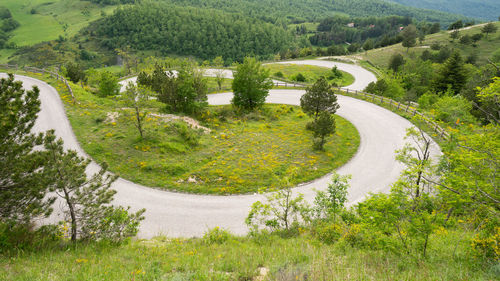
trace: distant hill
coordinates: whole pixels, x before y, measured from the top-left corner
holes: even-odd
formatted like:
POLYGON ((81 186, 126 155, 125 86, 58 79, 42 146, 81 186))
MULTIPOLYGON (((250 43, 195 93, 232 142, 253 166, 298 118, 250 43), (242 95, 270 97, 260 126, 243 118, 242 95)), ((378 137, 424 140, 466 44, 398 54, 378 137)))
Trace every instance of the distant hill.
POLYGON ((419 8, 432 9, 457 14, 461 14, 470 17, 486 20, 497 20, 500 15, 500 0, 388 0, 386 1, 419 8))
POLYGON ((294 22, 307 21, 318 21, 324 18, 339 14, 348 15, 356 17, 375 16, 387 16, 391 15, 408 16, 420 21, 425 20, 425 21, 438 22, 445 26, 459 19, 463 19, 465 17, 448 13, 437 11, 421 9, 388 2, 383 0, 158 0, 162 2, 169 2, 179 4, 184 6, 207 7, 234 13, 242 13, 247 16, 257 17, 263 20, 273 22, 283 20, 294 22))

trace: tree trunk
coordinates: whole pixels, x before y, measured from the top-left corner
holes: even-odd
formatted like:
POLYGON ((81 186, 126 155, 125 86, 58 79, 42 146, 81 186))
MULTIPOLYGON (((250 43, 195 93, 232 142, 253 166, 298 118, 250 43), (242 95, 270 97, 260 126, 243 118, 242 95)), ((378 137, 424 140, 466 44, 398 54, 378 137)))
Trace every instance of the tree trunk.
POLYGON ((139 109, 136 105, 135 107, 136 112, 137 126, 137 127, 139 131, 141 139, 142 138, 143 138, 142 121, 140 115, 139 109))
POLYGON ((76 241, 77 237, 77 225, 75 209, 72 201, 71 200, 70 196, 66 188, 63 188, 63 190, 66 202, 68 205, 69 210, 71 219, 71 241, 76 241))

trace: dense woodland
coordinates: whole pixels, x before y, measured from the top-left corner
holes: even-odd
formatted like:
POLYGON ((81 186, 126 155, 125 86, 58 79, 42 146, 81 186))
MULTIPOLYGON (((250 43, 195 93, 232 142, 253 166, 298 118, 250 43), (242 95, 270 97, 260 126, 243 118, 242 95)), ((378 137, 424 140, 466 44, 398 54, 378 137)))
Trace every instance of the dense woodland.
POLYGON ((220 56, 227 60, 240 60, 250 54, 261 57, 268 57, 290 47, 293 39, 289 33, 282 29, 271 24, 238 15, 227 14, 219 11, 193 8, 185 8, 164 4, 158 4, 148 3, 119 9, 112 15, 97 22, 89 29, 88 33, 95 34, 103 46, 111 50, 128 46, 138 50, 158 50, 165 54, 174 53, 179 55, 194 56, 204 59, 210 59, 220 56))
POLYGON ((461 18, 462 17, 441 12, 411 8, 404 6, 387 2, 382 0, 337 0, 333 1, 329 0, 265 0, 250 1, 246 0, 209 0, 205 1, 199 0, 161 0, 167 2, 198 7, 213 8, 235 13, 240 13, 265 20, 271 22, 288 22, 299 23, 305 21, 317 21, 323 18, 339 14, 357 17, 376 16, 387 16, 391 15, 408 16, 412 17, 420 21, 440 22, 446 25, 461 18))

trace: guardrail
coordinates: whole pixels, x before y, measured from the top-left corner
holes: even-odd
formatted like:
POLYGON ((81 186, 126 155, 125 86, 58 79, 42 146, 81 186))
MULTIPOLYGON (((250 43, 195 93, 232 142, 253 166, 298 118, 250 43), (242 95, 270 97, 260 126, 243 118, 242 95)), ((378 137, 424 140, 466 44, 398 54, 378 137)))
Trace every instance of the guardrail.
MULTIPOLYGON (((67 88, 72 98, 74 104, 75 100, 75 99, 73 91, 68 82, 63 76, 55 72, 41 68, 25 66, 20 69, 27 72, 37 73, 41 73, 43 75, 47 73, 57 80, 62 81, 65 85, 67 88)), ((20 70, 19 65, 0 64, 0 68, 11 69, 15 69, 16 71, 20 70)))
POLYGON ((417 110, 418 103, 412 102, 408 102, 406 103, 394 100, 389 98, 376 95, 360 91, 347 89, 347 88, 336 87, 337 90, 345 93, 353 97, 363 99, 374 103, 378 102, 381 104, 388 104, 390 109, 399 110, 406 112, 413 116, 418 116, 435 132, 442 138, 446 140, 450 139, 451 135, 431 118, 422 113, 417 110))

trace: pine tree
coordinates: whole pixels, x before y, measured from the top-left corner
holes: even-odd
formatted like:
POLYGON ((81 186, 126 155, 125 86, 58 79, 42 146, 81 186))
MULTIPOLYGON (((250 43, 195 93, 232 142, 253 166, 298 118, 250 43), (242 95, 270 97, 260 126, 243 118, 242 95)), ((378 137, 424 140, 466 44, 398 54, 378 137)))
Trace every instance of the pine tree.
POLYGON ((14 75, 9 75, 7 79, 1 78, 0 83, 0 221, 28 223, 34 218, 48 216, 51 212, 50 206, 55 199, 46 196, 47 187, 50 183, 47 176, 46 163, 46 152, 34 149, 37 146, 50 141, 42 134, 35 135, 31 132, 40 109, 39 90, 36 86, 31 90, 24 91, 21 81, 14 81, 14 75))
POLYGON ((304 112, 316 120, 321 112, 324 111, 328 112, 330 114, 334 114, 339 107, 337 102, 337 98, 333 90, 324 77, 320 77, 312 86, 307 88, 305 94, 301 98, 301 107, 304 112))
POLYGON ((437 90, 435 91, 444 93, 449 89, 456 94, 462 89, 467 81, 467 74, 462 57, 458 52, 454 52, 445 62, 436 76, 434 83, 434 88, 437 90))

